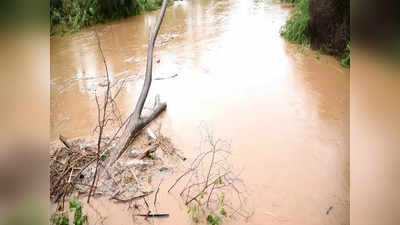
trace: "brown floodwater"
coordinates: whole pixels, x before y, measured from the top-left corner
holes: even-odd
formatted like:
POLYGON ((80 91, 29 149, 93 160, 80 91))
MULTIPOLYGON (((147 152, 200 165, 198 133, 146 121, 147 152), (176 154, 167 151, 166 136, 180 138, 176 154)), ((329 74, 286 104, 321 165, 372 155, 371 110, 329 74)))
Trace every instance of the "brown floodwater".
MULTIPOLYGON (((236 167, 240 168, 250 194, 249 200, 255 213, 246 223, 251 224, 291 224, 296 225, 349 224, 349 157, 348 138, 349 70, 340 66, 336 59, 286 43, 279 34, 280 27, 285 23, 290 12, 289 8, 281 6, 278 1, 203 0, 199 1, 176 1, 173 6, 168 7, 155 49, 155 60, 153 78, 169 77, 176 74, 175 78, 153 81, 148 100, 150 106, 157 93, 168 105, 166 112, 161 115, 163 133, 172 138, 173 142, 189 158, 193 156, 200 140, 199 125, 206 124, 216 137, 231 140, 232 161, 236 167), (326 213, 331 206, 330 214, 326 213)), ((158 11, 146 13, 127 19, 86 29, 79 33, 51 39, 51 139, 55 140, 60 133, 70 138, 90 135, 97 122, 97 110, 93 92, 106 73, 94 33, 97 30, 112 79, 129 78, 118 102, 121 112, 126 116, 132 111, 143 82, 149 26, 154 25, 158 11)), ((161 186, 159 200, 159 211, 171 213, 170 218, 150 221, 159 224, 191 224, 190 219, 179 197, 165 192, 174 179, 167 179, 161 186)), ((92 203, 102 215, 107 217, 103 224, 132 224, 140 222, 133 219, 126 207, 99 198, 92 203)), ((90 207, 86 207, 90 214, 96 215, 90 207)), ((244 224, 243 220, 235 224, 244 224)))

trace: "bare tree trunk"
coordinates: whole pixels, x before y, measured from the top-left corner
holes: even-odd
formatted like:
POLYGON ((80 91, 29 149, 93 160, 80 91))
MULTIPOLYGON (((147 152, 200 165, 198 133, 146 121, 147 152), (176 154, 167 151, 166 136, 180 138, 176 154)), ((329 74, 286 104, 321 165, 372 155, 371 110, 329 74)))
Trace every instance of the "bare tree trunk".
POLYGON ((168 0, 163 0, 162 6, 160 12, 154 31, 150 31, 150 38, 148 46, 147 61, 145 77, 144 83, 137 103, 133 113, 129 117, 128 122, 125 127, 125 129, 120 138, 117 147, 119 150, 118 154, 115 157, 111 162, 112 164, 121 157, 121 156, 126 150, 132 142, 133 140, 143 128, 160 114, 167 107, 166 103, 161 103, 157 102, 150 116, 146 117, 141 116, 144 105, 151 85, 152 79, 153 52, 154 47, 159 30, 162 23, 163 19, 166 9, 168 0))

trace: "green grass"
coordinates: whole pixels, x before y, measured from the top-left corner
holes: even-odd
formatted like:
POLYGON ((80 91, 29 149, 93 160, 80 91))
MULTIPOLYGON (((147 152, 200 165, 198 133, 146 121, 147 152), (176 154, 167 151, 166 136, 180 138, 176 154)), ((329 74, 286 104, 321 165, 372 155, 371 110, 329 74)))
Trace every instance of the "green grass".
POLYGON ((281 34, 284 38, 290 42, 297 44, 306 45, 308 46, 310 42, 309 38, 306 32, 307 32, 308 24, 310 19, 309 0, 283 0, 288 2, 290 1, 297 2, 294 13, 291 17, 281 29, 281 34))

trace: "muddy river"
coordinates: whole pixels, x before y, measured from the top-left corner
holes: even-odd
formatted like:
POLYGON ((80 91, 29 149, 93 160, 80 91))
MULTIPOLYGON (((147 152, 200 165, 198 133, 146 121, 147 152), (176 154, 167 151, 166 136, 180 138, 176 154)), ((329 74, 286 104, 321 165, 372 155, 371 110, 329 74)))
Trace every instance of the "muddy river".
MULTIPOLYGON (((290 8, 281 6, 278 0, 252 1, 226 0, 175 1, 173 6, 168 7, 155 49, 154 80, 151 87, 149 101, 158 93, 168 105, 167 111, 161 115, 162 130, 190 159, 200 141, 199 125, 206 124, 215 137, 231 140, 232 160, 234 165, 243 170, 242 175, 248 187, 254 215, 248 220, 248 224, 333 225, 349 225, 349 159, 348 136, 349 70, 341 67, 335 59, 286 43, 278 32, 289 16, 290 8)), ((55 141, 60 133, 70 138, 90 135, 96 124, 97 110, 93 92, 99 85, 99 81, 106 73, 94 33, 97 30, 112 79, 129 78, 120 98, 119 107, 125 117, 132 111, 143 82, 149 26, 154 25, 158 11, 143 13, 138 16, 84 30, 80 33, 51 38, 51 139, 55 141)), ((178 197, 160 190, 160 209, 171 213, 169 218, 149 221, 156 224, 191 224, 190 219, 178 197)), ((103 224, 137 224, 126 208, 99 199, 93 202, 106 218, 103 224)), ((165 181, 160 189, 165 190, 172 181, 165 181)), ((243 224, 245 221, 228 221, 228 223, 243 224)))

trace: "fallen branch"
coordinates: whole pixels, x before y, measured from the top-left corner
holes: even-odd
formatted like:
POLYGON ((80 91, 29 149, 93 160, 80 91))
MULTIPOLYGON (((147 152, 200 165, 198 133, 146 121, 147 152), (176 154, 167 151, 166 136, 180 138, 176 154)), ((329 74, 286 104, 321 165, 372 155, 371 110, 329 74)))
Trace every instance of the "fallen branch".
POLYGON ((154 29, 150 34, 150 37, 148 47, 147 60, 145 78, 141 92, 137 103, 134 110, 133 114, 129 117, 128 122, 122 135, 119 141, 118 147, 119 151, 115 158, 111 161, 110 166, 114 164, 121 156, 127 149, 134 139, 143 128, 158 116, 161 112, 165 110, 167 106, 166 103, 160 103, 155 106, 150 116, 146 117, 142 117, 142 113, 145 102, 151 85, 152 79, 153 53, 154 47, 158 33, 164 17, 168 1, 169 0, 163 0, 162 6, 160 12, 157 22, 154 29))
POLYGON ((165 213, 154 214, 150 213, 148 214, 139 214, 136 216, 149 217, 169 217, 169 214, 165 213))
POLYGON ((133 197, 126 199, 121 199, 115 196, 112 197, 113 200, 117 200, 119 202, 125 203, 133 201, 139 199, 144 198, 149 195, 153 193, 153 191, 150 192, 142 195, 141 195, 133 197))

